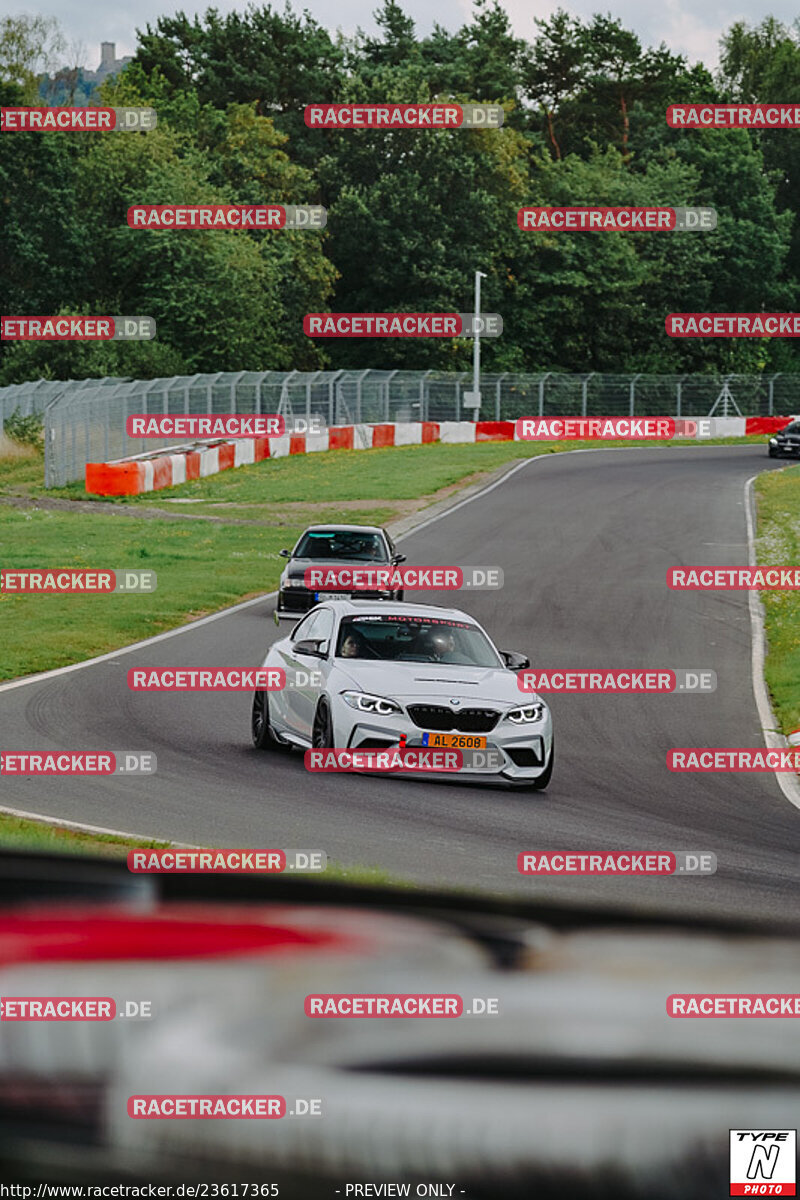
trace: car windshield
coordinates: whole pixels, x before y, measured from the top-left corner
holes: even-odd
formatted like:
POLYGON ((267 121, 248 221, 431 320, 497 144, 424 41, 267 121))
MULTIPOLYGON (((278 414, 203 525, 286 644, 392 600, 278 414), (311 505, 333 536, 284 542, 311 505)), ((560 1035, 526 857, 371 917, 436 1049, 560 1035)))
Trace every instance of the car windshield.
POLYGON ((784 434, 790 434, 795 435, 800 434, 800 421, 794 421, 781 431, 784 434))
POLYGON ((389 562, 389 557, 385 541, 378 533, 349 530, 322 530, 306 532, 301 539, 292 557, 308 559, 389 562))
POLYGON ((457 620, 386 614, 347 617, 342 620, 337 641, 336 655, 340 657, 402 662, 439 663, 489 668, 504 666, 483 631, 474 624, 457 620))

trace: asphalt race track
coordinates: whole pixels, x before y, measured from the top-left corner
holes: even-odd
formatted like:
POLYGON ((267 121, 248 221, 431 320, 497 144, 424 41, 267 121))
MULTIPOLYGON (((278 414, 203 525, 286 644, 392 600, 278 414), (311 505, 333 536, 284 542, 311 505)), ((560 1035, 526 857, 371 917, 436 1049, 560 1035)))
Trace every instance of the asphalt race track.
MULTIPOLYGON (((126 671, 133 666, 215 667, 259 665, 266 644, 280 635, 270 618, 272 599, 111 660, 0 692, 0 736, 4 750, 154 750, 159 773, 149 777, 31 779, 4 777, 0 783, 0 805, 191 845, 320 848, 337 862, 377 866, 417 882, 489 889, 752 915, 785 916, 800 886, 800 816, 770 774, 671 774, 664 759, 670 746, 763 746, 751 681, 751 635, 747 592, 670 592, 665 582, 667 567, 683 564, 746 564, 745 482, 750 476, 772 467, 761 445, 678 449, 651 448, 554 455, 532 460, 497 487, 402 540, 410 563, 499 564, 505 571, 505 588, 454 599, 483 623, 500 648, 526 651, 538 667, 710 667, 718 674, 718 692, 699 696, 552 696, 557 755, 553 782, 543 794, 352 775, 307 775, 301 755, 275 756, 254 751, 249 743, 250 694, 133 694, 126 686, 126 671), (515 870, 518 851, 531 850, 710 850, 718 855, 716 877, 542 880, 522 879, 515 870)), ((448 593, 406 597, 450 604, 448 593)))

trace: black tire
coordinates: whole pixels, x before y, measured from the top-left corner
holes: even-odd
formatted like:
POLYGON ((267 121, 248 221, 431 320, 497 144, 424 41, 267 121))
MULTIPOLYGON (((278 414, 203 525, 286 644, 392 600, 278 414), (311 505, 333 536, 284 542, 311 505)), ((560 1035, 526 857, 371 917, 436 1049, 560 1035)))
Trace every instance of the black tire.
POLYGON ((318 703, 312 726, 312 748, 317 749, 328 749, 334 746, 334 737, 333 726, 329 703, 323 696, 318 703))
POLYGON ((251 712, 251 737, 254 747, 259 750, 288 752, 291 748, 288 744, 280 740, 274 733, 270 724, 268 692, 264 690, 255 690, 251 712))
POLYGON ((555 750, 554 741, 551 745, 551 751, 548 762, 542 774, 532 781, 523 785, 518 785, 520 790, 533 791, 543 791, 551 781, 554 765, 555 750))
POLYGON ((770 458, 775 458, 780 457, 780 452, 776 449, 772 447, 769 447, 768 454, 770 458))

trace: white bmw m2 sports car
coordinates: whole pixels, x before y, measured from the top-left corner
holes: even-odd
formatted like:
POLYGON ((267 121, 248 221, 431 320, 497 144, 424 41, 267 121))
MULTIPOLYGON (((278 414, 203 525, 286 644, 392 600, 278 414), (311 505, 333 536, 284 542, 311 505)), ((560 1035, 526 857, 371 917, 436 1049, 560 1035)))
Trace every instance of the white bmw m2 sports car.
MULTIPOLYGON (((525 694, 518 689, 516 672, 530 665, 525 655, 497 649, 479 624, 460 610, 419 604, 339 599, 319 604, 296 625, 289 636, 272 644, 261 666, 266 669, 283 668, 288 685, 280 691, 255 691, 251 729, 253 744, 260 749, 300 748, 383 749, 426 747, 462 749, 465 759, 457 778, 482 779, 535 790, 546 788, 555 762, 550 709, 538 694, 525 694)), ((434 777, 453 780, 453 774, 441 773, 434 777)))

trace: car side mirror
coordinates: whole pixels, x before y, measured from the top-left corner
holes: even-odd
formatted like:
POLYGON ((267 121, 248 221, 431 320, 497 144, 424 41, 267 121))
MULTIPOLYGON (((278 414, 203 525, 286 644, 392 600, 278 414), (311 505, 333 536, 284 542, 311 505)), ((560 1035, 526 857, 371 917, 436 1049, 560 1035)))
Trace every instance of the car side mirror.
POLYGON ((279 551, 279 556, 286 558, 291 558, 291 551, 284 548, 279 551))
POLYGON ((522 670, 530 667, 530 661, 528 657, 520 652, 512 651, 499 651, 505 663, 507 668, 514 671, 522 670))
POLYGON ((327 656, 321 647, 326 643, 323 639, 305 639, 299 641, 294 644, 293 649, 295 653, 314 657, 323 658, 327 656))
POLYGON ((407 556, 399 553, 392 556, 392 563, 397 564, 407 561, 407 556))

